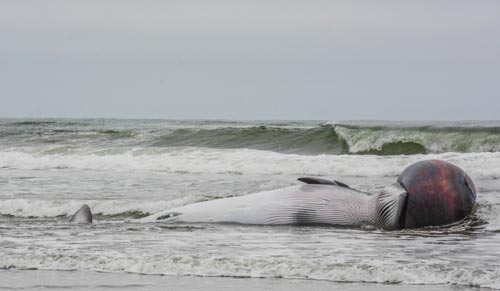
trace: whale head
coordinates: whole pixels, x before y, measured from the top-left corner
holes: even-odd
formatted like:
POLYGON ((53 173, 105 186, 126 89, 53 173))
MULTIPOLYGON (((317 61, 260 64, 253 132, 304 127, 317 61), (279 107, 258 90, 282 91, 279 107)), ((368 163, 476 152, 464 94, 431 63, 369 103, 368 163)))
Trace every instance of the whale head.
POLYGON ((460 168, 450 163, 439 160, 424 160, 411 165, 404 169, 398 178, 398 182, 408 193, 406 206, 399 223, 402 228, 419 228, 427 226, 432 226, 445 225, 459 221, 471 214, 476 204, 476 190, 474 184, 469 176, 460 168))

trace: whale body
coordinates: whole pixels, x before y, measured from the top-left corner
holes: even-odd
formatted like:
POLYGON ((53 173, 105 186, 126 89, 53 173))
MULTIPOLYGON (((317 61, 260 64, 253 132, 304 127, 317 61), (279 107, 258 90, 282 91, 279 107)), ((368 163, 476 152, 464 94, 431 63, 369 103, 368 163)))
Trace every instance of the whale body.
POLYGON ((219 199, 192 204, 172 209, 158 213, 146 218, 145 221, 186 222, 237 223, 243 224, 282 225, 288 224, 295 225, 347 225, 378 224, 388 229, 398 228, 397 221, 401 205, 405 200, 406 191, 397 184, 391 185, 377 195, 371 195, 351 188, 335 185, 307 184, 305 185, 295 186, 236 197, 219 199))
POLYGON ((195 203, 171 209, 146 217, 143 221, 179 222, 232 223, 262 225, 321 225, 344 226, 372 225, 376 227, 391 230, 451 224, 468 216, 474 210, 476 195, 474 184, 468 175, 455 165, 439 160, 429 160, 416 163, 406 168, 398 178, 397 182, 384 188, 378 193, 372 194, 353 189, 341 182, 307 177, 298 179, 306 184, 252 194, 195 203))

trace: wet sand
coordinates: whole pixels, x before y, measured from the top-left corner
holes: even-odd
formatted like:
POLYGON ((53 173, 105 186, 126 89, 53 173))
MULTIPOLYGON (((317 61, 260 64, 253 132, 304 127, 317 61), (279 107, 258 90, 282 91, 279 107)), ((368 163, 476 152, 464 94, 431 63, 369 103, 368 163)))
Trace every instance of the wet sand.
POLYGON ((368 290, 372 291, 403 290, 427 290, 431 291, 444 290, 488 290, 490 289, 471 288, 462 286, 446 285, 417 285, 354 283, 342 283, 312 280, 264 279, 234 278, 179 276, 144 275, 124 273, 109 273, 77 271, 12 270, 0 270, 0 290, 88 290, 92 289, 97 290, 187 290, 191 291, 230 290, 250 290, 254 291, 270 290, 318 291, 337 290, 355 291, 368 290))

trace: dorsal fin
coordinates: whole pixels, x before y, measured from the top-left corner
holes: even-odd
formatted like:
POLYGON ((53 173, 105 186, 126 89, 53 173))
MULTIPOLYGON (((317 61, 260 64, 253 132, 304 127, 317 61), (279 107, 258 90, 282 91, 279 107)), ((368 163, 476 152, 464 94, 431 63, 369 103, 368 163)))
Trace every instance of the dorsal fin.
POLYGON ((344 183, 334 180, 333 181, 325 179, 320 178, 308 177, 300 177, 302 178, 298 178, 298 180, 307 184, 313 184, 330 185, 334 185, 343 187, 350 188, 349 186, 344 183))
POLYGON ((89 206, 85 204, 83 205, 82 205, 78 211, 71 217, 70 222, 81 223, 92 223, 93 220, 92 213, 89 206))

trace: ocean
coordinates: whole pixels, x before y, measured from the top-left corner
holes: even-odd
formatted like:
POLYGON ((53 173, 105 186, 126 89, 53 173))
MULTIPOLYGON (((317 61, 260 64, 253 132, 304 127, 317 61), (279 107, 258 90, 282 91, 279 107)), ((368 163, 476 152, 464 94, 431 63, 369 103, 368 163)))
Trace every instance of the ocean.
POLYGON ((436 290, 500 289, 500 121, 436 122, 324 121, 139 120, 100 119, 0 119, 0 289, 27 290, 43 288, 77 290, 92 288, 104 289, 151 290, 168 286, 185 290, 235 290, 278 290, 295 286, 297 290, 362 290, 366 288, 382 290, 422 288, 436 290), (299 184, 298 177, 311 176, 339 180, 354 188, 373 193, 396 181, 398 174, 408 165, 424 159, 442 159, 457 165, 466 171, 474 181, 478 190, 478 207, 474 215, 456 225, 412 230, 392 231, 363 227, 346 228, 291 226, 257 226, 222 224, 185 224, 141 223, 137 219, 161 211, 195 202, 242 195, 299 184), (68 218, 85 202, 94 212, 95 223, 91 225, 71 224, 68 218))

